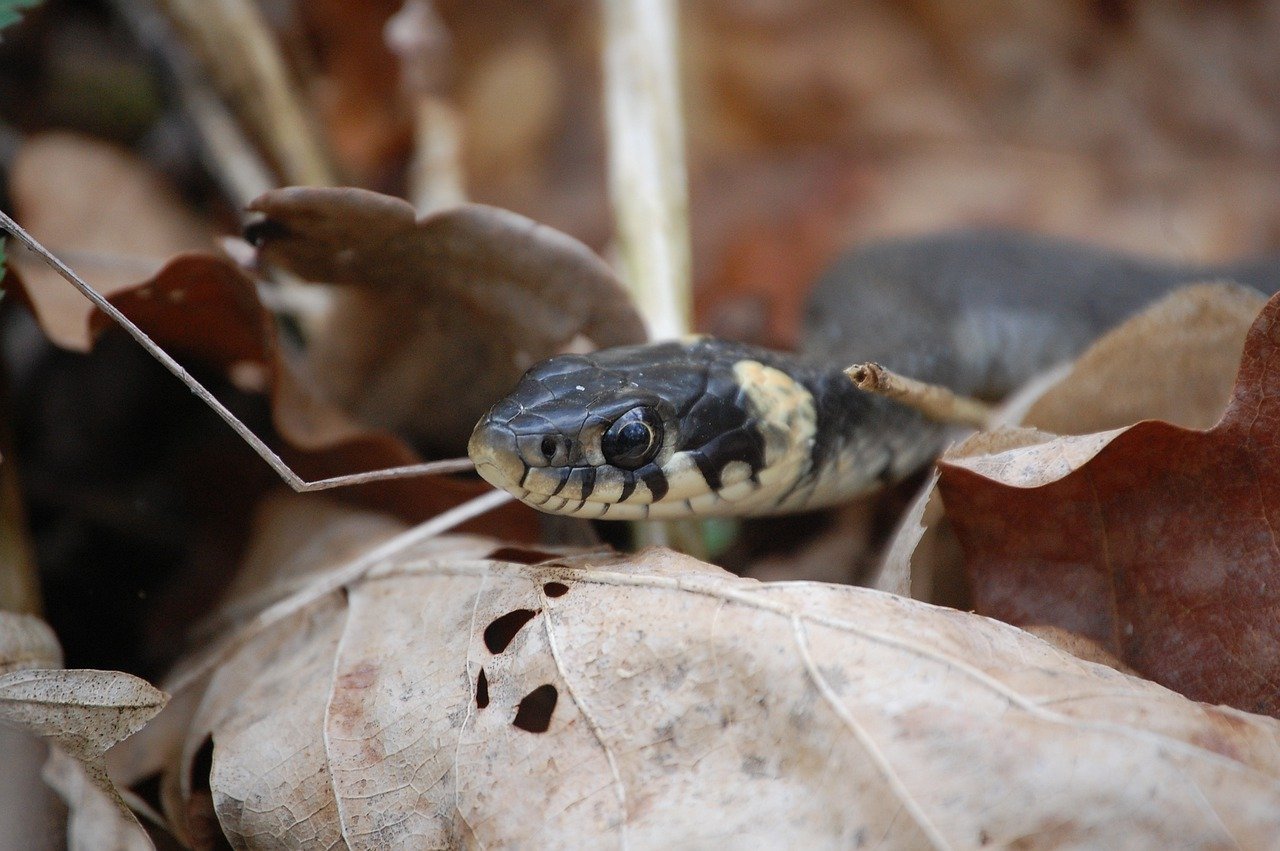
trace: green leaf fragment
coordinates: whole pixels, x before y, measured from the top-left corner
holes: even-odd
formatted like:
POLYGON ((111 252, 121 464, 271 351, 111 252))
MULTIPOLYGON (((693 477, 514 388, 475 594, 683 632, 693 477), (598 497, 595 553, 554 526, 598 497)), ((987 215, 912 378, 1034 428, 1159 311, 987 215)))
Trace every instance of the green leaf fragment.
POLYGON ((0 0, 0 29, 7 27, 21 20, 22 12, 33 8, 39 4, 42 0, 0 0))

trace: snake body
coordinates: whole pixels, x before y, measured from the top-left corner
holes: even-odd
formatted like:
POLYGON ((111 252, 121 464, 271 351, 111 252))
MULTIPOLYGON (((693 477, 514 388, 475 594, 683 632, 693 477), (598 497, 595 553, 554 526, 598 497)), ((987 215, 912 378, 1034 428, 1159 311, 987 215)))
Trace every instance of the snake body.
POLYGON ((1224 278, 1269 292, 1280 289, 1280 262, 1271 259, 1222 269, 1164 264, 1043 237, 1011 232, 966 232, 880 243, 848 254, 818 281, 808 307, 803 354, 794 355, 708 338, 553 357, 530 368, 515 389, 478 422, 468 448, 481 476, 539 510, 588 518, 643 519, 782 513, 830 505, 903 477, 927 463, 941 449, 946 430, 903 405, 856 390, 841 370, 851 362, 874 360, 902 373, 979 397, 998 398, 1042 370, 1077 354, 1102 332, 1179 284, 1224 278))

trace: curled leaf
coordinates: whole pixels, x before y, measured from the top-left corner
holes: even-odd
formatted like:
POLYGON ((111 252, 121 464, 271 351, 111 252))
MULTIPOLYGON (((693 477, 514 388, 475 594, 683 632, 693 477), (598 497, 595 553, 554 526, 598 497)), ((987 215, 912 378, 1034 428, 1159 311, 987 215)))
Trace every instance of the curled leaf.
POLYGON ((976 609, 1012 623, 1054 625, 1088 637, 1145 675, 1192 698, 1280 715, 1280 553, 1273 523, 1280 514, 1280 406, 1280 299, 1270 300, 1248 333, 1232 399, 1217 425, 1202 431, 1149 420, 1115 432, 1066 438, 995 455, 943 461, 940 485, 949 517, 962 545, 976 609))
POLYGON ((428 452, 446 456, 460 454, 476 421, 493 402, 506 393, 529 365, 566 348, 580 335, 600 347, 642 342, 644 326, 619 281, 603 261, 577 240, 512 212, 482 205, 462 205, 418 218, 407 201, 363 190, 292 187, 267 193, 250 206, 266 217, 247 231, 265 261, 283 266, 309 280, 346 286, 336 302, 327 332, 312 341, 315 373, 333 399, 366 422, 408 433, 428 452))

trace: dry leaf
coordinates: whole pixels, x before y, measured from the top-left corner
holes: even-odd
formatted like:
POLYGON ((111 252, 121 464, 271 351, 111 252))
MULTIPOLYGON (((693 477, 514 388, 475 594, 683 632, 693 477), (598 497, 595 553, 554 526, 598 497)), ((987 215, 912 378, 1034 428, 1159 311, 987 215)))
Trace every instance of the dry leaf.
MULTIPOLYGON (((312 381, 283 353, 273 318, 258 299, 254 283, 228 259, 204 253, 185 253, 171 259, 153 276, 127 287, 119 286, 110 301, 169 353, 202 361, 228 374, 246 391, 267 393, 271 398, 274 424, 286 443, 277 450, 302 477, 312 480, 415 463, 421 459, 404 441, 394 435, 359 424, 317 394, 312 381)), ((344 489, 343 497, 392 511, 412 521, 429 518, 489 489, 481 483, 440 476, 421 476, 377 482, 344 489)), ((534 513, 514 504, 463 528, 479 528, 521 540, 535 540, 538 531, 534 513)), ((85 338, 96 337, 115 327, 110 319, 96 310, 87 324, 85 338)), ((46 312, 39 317, 46 332, 53 334, 62 314, 46 312)), ((26 277, 9 283, 19 293, 26 291, 26 277)), ((57 282, 74 293, 72 286, 59 278, 57 282)))
POLYGON ((943 462, 940 486, 950 519, 962 544, 976 609, 1010 622, 1055 625, 1090 638, 1145 675, 1190 697, 1272 714, 1280 713, 1280 631, 1274 613, 1280 605, 1280 556, 1271 519, 1277 515, 1277 432, 1280 422, 1280 298, 1271 299, 1250 330, 1231 402, 1218 424, 1204 432, 1148 420, 1121 431, 1060 439, 1024 450, 943 462))
POLYGON ((1208 428, 1216 422, 1226 406, 1248 329, 1267 299, 1254 289, 1222 283, 1190 286, 1165 297, 1100 339, 1076 361, 1070 372, 1036 400, 1021 420, 1023 424, 1058 434, 1082 434, 1123 427, 1144 419, 1160 419, 1190 428, 1208 428))
POLYGON ((135 732, 163 707, 168 697, 139 678, 118 671, 71 670, 25 670, 0 675, 0 718, 51 740, 82 761, 98 760, 109 748, 135 732))
POLYGON ((41 619, 32 615, 14 612, 0 611, 0 676, 19 670, 46 668, 61 668, 63 663, 62 649, 52 629, 41 619))
POLYGON ((42 773, 44 780, 60 794, 68 807, 67 846, 72 851, 151 851, 153 844, 136 819, 123 816, 116 796, 105 791, 85 769, 84 765, 56 748, 52 748, 42 773))
POLYGON ((311 344, 315 373, 333 399, 368 423, 410 434, 428 452, 445 457, 460 454, 479 416, 514 385, 527 366, 567 347, 579 335, 602 347, 643 341, 643 324, 611 269, 587 247, 564 234, 507 211, 480 205, 463 205, 416 219, 412 206, 403 200, 354 188, 328 189, 294 187, 267 193, 251 205, 267 218, 249 230, 264 260, 287 267, 308 280, 350 286, 335 305, 329 330, 311 344))
MULTIPOLYGON (((66 133, 49 133, 32 136, 21 147, 10 172, 10 190, 19 224, 78 270, 99 291, 108 295, 133 285, 155 273, 172 255, 188 250, 213 248, 213 237, 207 226, 192 215, 173 190, 144 162, 115 146, 66 133)), ((24 295, 51 341, 64 348, 86 352, 91 346, 89 322, 94 306, 36 256, 16 249, 11 261, 21 276, 24 295)))
POLYGON ((163 708, 168 697, 141 679, 119 671, 61 670, 61 650, 50 628, 31 616, 0 613, 0 672, 0 703, 0 721, 45 739, 51 745, 44 776, 61 793, 69 808, 68 842, 72 849, 122 848, 151 848, 151 843, 119 795, 107 772, 104 757, 107 750, 135 733, 163 708))
MULTIPOLYGON (((1052 440, 1053 433, 1088 433, 1127 425, 1140 419, 1163 417, 1189 427, 1207 426, 1218 419, 1226 402, 1246 332, 1265 299, 1254 291, 1230 284, 1189 285, 1167 296, 1099 338, 1079 359, 1031 381, 1002 404, 996 421, 1013 425, 969 438, 947 450, 943 460, 992 455, 1052 440), (1011 426, 1025 422, 1045 431, 1027 432, 1011 426)), ((933 492, 921 496, 915 508, 917 519, 905 515, 888 549, 873 587, 899 594, 909 587, 913 598, 964 609, 972 605, 962 570, 963 555, 943 511, 941 499, 933 492)), ((1034 478, 1045 471, 1034 461, 1027 469, 1034 478)), ((1087 456, 1090 437, 1082 446, 1087 456)))
POLYGON ((353 848, 458 846, 555 847, 590 841, 644 847, 750 843, 765 847, 845 847, 873 841, 888 847, 1009 845, 1033 836, 1055 845, 1178 843, 1180 847, 1265 844, 1280 826, 1280 725, 1275 720, 1193 703, 1148 682, 1075 659, 1008 625, 868 590, 811 583, 760 584, 661 549, 631 557, 504 561, 495 544, 474 538, 439 538, 400 555, 358 582, 245 639, 210 682, 171 775, 193 793, 192 761, 212 737, 211 793, 219 820, 233 842, 261 849, 343 841, 353 848))

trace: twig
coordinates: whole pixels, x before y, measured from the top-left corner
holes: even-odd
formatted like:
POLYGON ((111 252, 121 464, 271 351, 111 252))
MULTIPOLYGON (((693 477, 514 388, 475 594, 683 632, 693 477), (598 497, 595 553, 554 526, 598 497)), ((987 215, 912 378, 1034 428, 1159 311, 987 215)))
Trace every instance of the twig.
POLYGON ((677 42, 676 7, 672 0, 603 0, 605 35, 605 76, 610 188, 625 276, 654 339, 671 339, 690 332, 690 259, 687 186, 676 55, 677 42))
POLYGON ((421 475, 438 474, 470 469, 473 465, 469 459, 453 459, 410 465, 310 481, 303 479, 211 393, 132 321, 23 229, 7 214, 0 210, 0 228, 7 230, 127 332, 150 354, 179 379, 202 401, 216 412, 296 492, 310 492, 351 485, 421 475))
POLYGON ((314 130, 262 13, 251 0, 158 0, 185 35, 195 44, 212 78, 248 120, 278 164, 285 183, 309 185, 333 185, 338 181, 318 133, 314 130))
POLYGON ((931 419, 941 422, 963 424, 985 429, 995 409, 979 400, 957 394, 945 387, 923 382, 897 374, 874 362, 853 365, 844 371, 859 389, 883 395, 916 409, 931 419))

